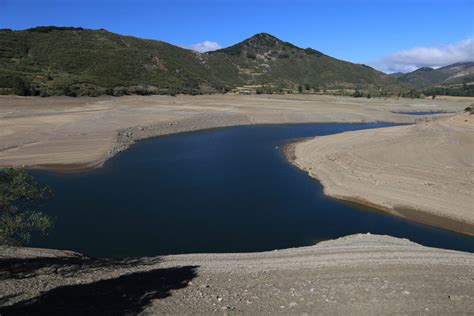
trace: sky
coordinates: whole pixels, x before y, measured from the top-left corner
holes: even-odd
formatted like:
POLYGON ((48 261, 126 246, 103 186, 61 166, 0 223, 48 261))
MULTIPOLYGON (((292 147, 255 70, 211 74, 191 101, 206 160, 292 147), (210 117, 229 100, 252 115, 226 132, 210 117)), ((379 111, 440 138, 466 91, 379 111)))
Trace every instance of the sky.
POLYGON ((365 63, 385 72, 410 71, 420 67, 438 67, 457 62, 474 60, 474 0, 313 0, 252 0, 157 0, 153 1, 97 0, 0 0, 0 27, 18 30, 47 25, 81 27, 95 29, 103 29, 120 34, 165 41, 175 45, 204 51, 232 45, 260 32, 266 32, 303 48, 310 47, 337 58, 357 63, 365 63))

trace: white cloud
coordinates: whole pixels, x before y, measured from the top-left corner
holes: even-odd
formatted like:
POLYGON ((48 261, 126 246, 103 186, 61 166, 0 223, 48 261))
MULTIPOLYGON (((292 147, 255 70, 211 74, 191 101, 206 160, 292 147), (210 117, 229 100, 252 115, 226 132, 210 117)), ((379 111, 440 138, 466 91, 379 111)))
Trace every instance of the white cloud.
POLYGON ((435 47, 418 47, 411 49, 394 53, 372 63, 371 64, 376 68, 389 73, 394 72, 407 72, 415 70, 421 67, 429 67, 436 68, 458 62, 474 61, 474 37, 459 42, 443 46, 435 47))
POLYGON ((184 47, 198 52, 204 53, 205 52, 217 50, 221 48, 221 47, 217 42, 209 41, 205 40, 205 41, 184 47))

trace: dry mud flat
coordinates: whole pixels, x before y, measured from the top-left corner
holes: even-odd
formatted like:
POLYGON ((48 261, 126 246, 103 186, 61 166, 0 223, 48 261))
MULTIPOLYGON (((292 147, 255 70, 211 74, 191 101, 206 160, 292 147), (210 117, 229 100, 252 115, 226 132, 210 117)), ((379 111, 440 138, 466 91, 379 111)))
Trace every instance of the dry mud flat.
POLYGON ((474 115, 463 113, 413 125, 351 132, 315 138, 290 145, 287 149, 288 155, 295 165, 304 170, 323 184, 325 193, 333 197, 368 205, 408 219, 474 236, 474 115))
POLYGON ((264 95, 258 96, 210 95, 208 96, 180 96, 176 97, 158 96, 141 97, 141 96, 86 98, 53 97, 49 98, 0 96, 0 166, 29 167, 37 167, 49 169, 76 170, 101 166, 105 161, 137 140, 149 137, 174 133, 237 125, 291 123, 354 123, 379 121, 401 123, 413 123, 417 117, 392 113, 399 111, 462 111, 473 100, 447 100, 373 99, 308 95, 264 95))
POLYGON ((366 235, 353 235, 313 246, 268 252, 233 254, 196 254, 119 260, 91 259, 69 252, 22 248, 0 249, 0 315, 41 314, 114 314, 289 314, 293 315, 316 314, 360 315, 415 314, 462 315, 472 314, 474 307, 474 254, 424 247, 406 240, 386 236, 366 235))

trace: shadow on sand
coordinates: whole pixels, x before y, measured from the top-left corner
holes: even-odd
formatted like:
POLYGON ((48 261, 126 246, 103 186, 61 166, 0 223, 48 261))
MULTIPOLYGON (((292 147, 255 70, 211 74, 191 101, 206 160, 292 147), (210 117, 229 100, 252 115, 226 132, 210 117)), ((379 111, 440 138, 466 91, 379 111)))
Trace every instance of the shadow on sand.
MULTIPOLYGON (((134 315, 140 312, 154 300, 170 296, 172 290, 185 288, 192 279, 197 276, 197 266, 182 266, 184 267, 158 268, 147 271, 129 273, 113 279, 101 280, 93 283, 72 285, 58 287, 44 293, 30 300, 23 301, 10 306, 0 307, 0 315, 134 315)), ((99 274, 102 268, 109 270, 115 267, 140 264, 143 259, 127 261, 81 258, 39 258, 37 259, 25 259, 27 265, 18 265, 16 269, 7 269, 5 260, 0 260, 1 279, 10 278, 27 278, 47 272, 71 274, 77 272, 81 274, 85 272, 92 273, 92 269, 99 274), (47 269, 55 269, 54 272, 47 269)), ((80 281, 80 274, 76 277, 80 281)))
POLYGON ((70 257, 53 257, 17 258, 10 258, 0 259, 0 280, 9 279, 21 279, 33 277, 43 274, 58 274, 62 276, 75 276, 79 273, 88 273, 97 271, 101 269, 128 268, 136 267, 138 265, 142 266, 158 264, 160 260, 160 257, 140 258, 112 259, 110 258, 91 258, 83 256, 72 256, 70 257))

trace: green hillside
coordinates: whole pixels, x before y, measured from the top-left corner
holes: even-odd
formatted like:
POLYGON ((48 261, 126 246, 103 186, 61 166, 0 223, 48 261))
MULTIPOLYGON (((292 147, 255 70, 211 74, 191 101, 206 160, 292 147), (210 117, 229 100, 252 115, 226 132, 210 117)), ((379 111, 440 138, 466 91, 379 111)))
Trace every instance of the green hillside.
POLYGON ((299 85, 304 85, 313 88, 342 88, 375 89, 382 87, 389 89, 399 88, 397 81, 368 66, 355 64, 338 60, 313 49, 302 49, 265 33, 261 33, 236 45, 209 53, 209 60, 224 60, 238 68, 238 77, 248 84, 254 85, 263 84, 295 88, 299 85))
POLYGON ((60 94, 73 92, 97 94, 110 93, 109 89, 115 89, 116 94, 129 91, 141 93, 173 90, 178 86, 181 92, 188 93, 205 89, 209 83, 216 88, 221 87, 221 82, 211 76, 209 71, 200 61, 198 54, 163 42, 118 35, 102 30, 95 31, 72 28, 43 27, 18 32, 0 31, 0 86, 4 88, 12 88, 22 79, 33 89, 54 94, 60 94))
POLYGON ((213 52, 202 54, 159 41, 148 40, 114 34, 103 30, 90 30, 79 28, 39 27, 22 31, 0 30, 0 93, 27 95, 93 95, 108 94, 119 95, 131 93, 146 94, 205 93, 224 92, 244 86, 266 86, 276 91, 297 90, 300 85, 310 89, 357 89, 379 91, 397 91, 403 86, 395 79, 364 65, 354 64, 335 59, 312 49, 302 49, 267 34, 259 34, 236 45, 213 52))
POLYGON ((462 63, 458 63, 435 69, 427 67, 423 67, 409 73, 403 74, 398 73, 390 75, 399 80, 416 88, 421 89, 437 87, 447 87, 464 84, 474 83, 474 62, 464 62, 462 63))

